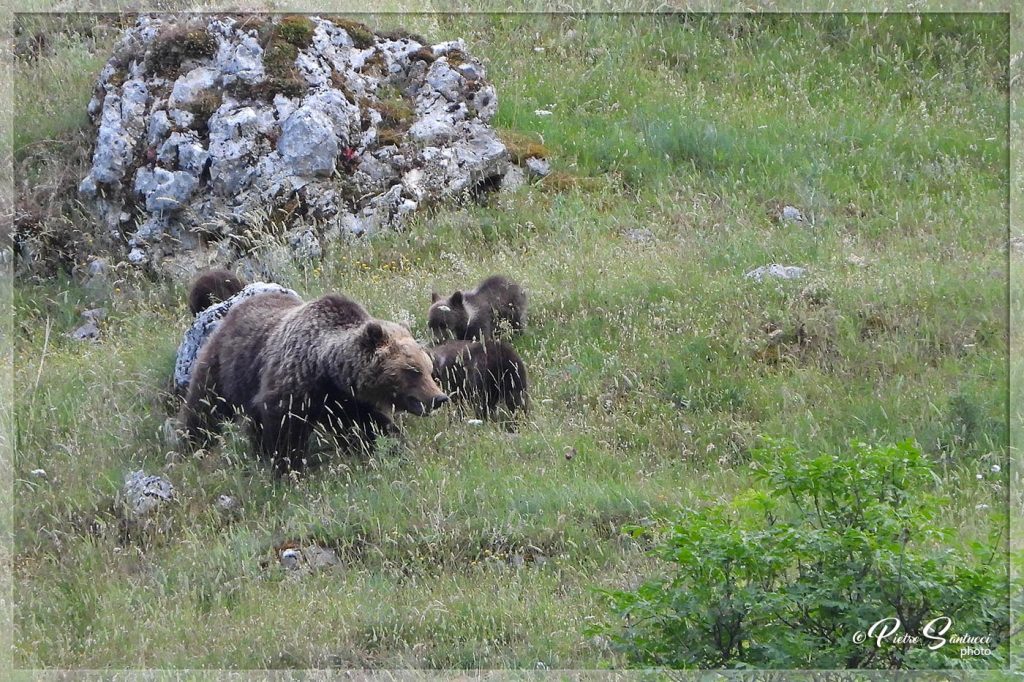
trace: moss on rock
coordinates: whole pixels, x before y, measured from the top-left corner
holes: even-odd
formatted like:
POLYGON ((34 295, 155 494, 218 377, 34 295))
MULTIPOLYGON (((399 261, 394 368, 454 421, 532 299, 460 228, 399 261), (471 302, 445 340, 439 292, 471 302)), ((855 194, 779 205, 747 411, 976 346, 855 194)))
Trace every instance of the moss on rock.
POLYGON ((283 18, 276 28, 276 35, 282 40, 300 49, 308 48, 311 44, 315 28, 315 24, 307 17, 300 15, 291 15, 283 18))
POLYGON ((409 40, 417 42, 424 45, 428 44, 428 40, 419 34, 412 32, 400 27, 378 32, 377 35, 381 38, 388 40, 398 41, 403 40, 409 40))
POLYGON ((444 56, 451 67, 455 68, 469 62, 469 57, 461 50, 453 49, 444 54, 444 56))
POLYGON ((430 47, 424 46, 411 53, 410 58, 411 60, 422 61, 428 64, 432 63, 436 60, 433 51, 430 47))
POLYGON ((529 158, 540 158, 545 159, 550 156, 550 150, 533 136, 525 133, 505 129, 498 131, 498 135, 508 150, 510 160, 517 165, 521 165, 529 158))
POLYGON ((264 52, 264 65, 267 75, 267 79, 258 89, 263 93, 269 94, 271 98, 276 94, 281 94, 288 97, 300 96, 308 90, 308 85, 299 72, 294 62, 298 56, 298 49, 294 44, 282 40, 272 39, 271 43, 264 52))
POLYGON ((401 93, 398 89, 392 86, 382 87, 378 92, 376 101, 364 97, 360 103, 364 108, 371 108, 377 111, 382 117, 381 127, 407 129, 414 117, 414 111, 412 105, 401 93))
POLYGON ((378 129, 377 136, 378 146, 382 147, 392 145, 400 147, 405 137, 404 132, 395 128, 387 128, 383 127, 378 129))
POLYGON ((176 77, 180 72, 182 64, 189 59, 210 59, 216 54, 217 46, 216 39, 204 28, 189 29, 185 27, 175 26, 163 31, 155 38, 147 56, 146 66, 148 70, 165 77, 176 77))
POLYGON ((350 37, 357 48, 361 49, 365 49, 374 45, 376 41, 376 37, 372 29, 365 24, 344 17, 334 16, 330 16, 325 18, 339 28, 343 29, 350 37))
POLYGON ((198 95, 187 107, 187 110, 194 115, 193 127, 203 135, 208 129, 208 122, 212 115, 219 109, 223 102, 223 94, 221 91, 207 90, 198 95))

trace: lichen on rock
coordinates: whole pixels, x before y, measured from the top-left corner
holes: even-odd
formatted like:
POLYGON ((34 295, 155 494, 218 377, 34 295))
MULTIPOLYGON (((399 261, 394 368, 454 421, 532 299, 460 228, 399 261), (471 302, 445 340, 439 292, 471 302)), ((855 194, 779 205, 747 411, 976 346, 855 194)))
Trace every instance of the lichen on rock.
POLYGON ((243 248, 261 228, 258 216, 286 216, 290 223, 273 230, 298 256, 319 258, 325 246, 345 232, 367 233, 400 227, 419 205, 483 186, 497 187, 510 165, 508 150, 491 125, 498 99, 481 63, 470 55, 462 39, 431 45, 404 30, 381 33, 350 19, 313 16, 264 17, 143 15, 125 32, 101 76, 88 110, 97 133, 91 169, 80 185, 80 195, 120 252, 82 255, 130 262, 159 274, 188 276, 187 264, 251 267, 252 249, 243 248))

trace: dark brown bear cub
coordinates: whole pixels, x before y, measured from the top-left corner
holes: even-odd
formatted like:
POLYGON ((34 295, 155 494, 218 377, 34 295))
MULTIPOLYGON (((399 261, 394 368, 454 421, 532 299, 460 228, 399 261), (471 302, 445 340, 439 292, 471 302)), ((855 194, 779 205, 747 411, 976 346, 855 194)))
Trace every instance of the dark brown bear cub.
POLYGON ((194 316, 216 303, 226 300, 241 291, 245 286, 245 282, 232 272, 225 270, 208 270, 197 275, 191 286, 188 303, 190 312, 194 316))
POLYGON ((239 410, 253 418, 255 440, 261 451, 272 459, 278 474, 302 468, 308 443, 315 428, 324 426, 348 443, 371 447, 377 435, 395 432, 391 416, 400 410, 423 416, 449 400, 432 378, 432 364, 428 355, 402 325, 372 318, 363 307, 341 295, 328 295, 308 303, 290 294, 268 293, 255 296, 234 306, 201 350, 194 369, 180 419, 189 441, 200 445, 208 433, 239 410))
POLYGON ((480 342, 454 340, 427 349, 433 361, 433 371, 435 379, 454 401, 460 401, 472 407, 477 417, 482 419, 495 417, 499 408, 503 406, 510 416, 518 410, 526 411, 528 407, 528 384, 525 366, 517 352, 508 343, 498 340, 487 340, 480 342))
POLYGON ((525 324, 526 310, 526 295, 522 287, 502 276, 491 276, 483 281, 475 290, 468 292, 457 291, 444 300, 436 293, 432 293, 432 303, 428 312, 428 327, 437 343, 453 339, 476 340, 495 338, 505 326, 513 334, 521 332, 525 324))

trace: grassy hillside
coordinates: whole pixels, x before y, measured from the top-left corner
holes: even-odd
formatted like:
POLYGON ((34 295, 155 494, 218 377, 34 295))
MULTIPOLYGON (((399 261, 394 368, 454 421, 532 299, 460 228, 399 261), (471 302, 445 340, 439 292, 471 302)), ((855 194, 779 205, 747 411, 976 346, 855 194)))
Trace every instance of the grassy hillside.
MULTIPOLYGON (((198 458, 175 456, 159 436, 172 404, 165 392, 180 335, 189 323, 182 288, 124 278, 108 291, 86 291, 67 277, 21 282, 16 291, 16 664, 21 667, 316 667, 584 668, 623 665, 618 654, 583 630, 609 613, 594 588, 633 586, 660 568, 621 528, 730 498, 750 484, 747 454, 761 435, 791 438, 808 451, 840 449, 847 440, 886 441, 914 438, 933 460, 945 506, 934 513, 959 528, 965 544, 999 531, 1005 499, 1006 414, 1007 25, 987 16, 705 16, 447 16, 373 19, 380 28, 402 23, 437 40, 461 36, 484 61, 501 97, 496 126, 544 141, 556 174, 520 192, 438 209, 404 232, 338 245, 322 263, 297 266, 282 282, 308 296, 341 290, 382 318, 408 319, 421 338, 431 289, 447 292, 501 271, 521 281, 531 296, 529 329, 517 343, 531 374, 534 411, 518 434, 466 423, 449 413, 403 420, 406 442, 363 463, 340 458, 296 483, 276 482, 239 433, 198 458), (125 538, 110 508, 125 473, 139 468, 168 475, 180 494, 163 531, 125 538), (290 541, 319 543, 337 550, 342 567, 297 579, 276 565, 274 547, 290 541), (106 306, 100 344, 67 339, 82 309, 106 306), (743 273, 772 262, 809 268, 803 280, 755 283, 743 273), (224 493, 243 503, 237 518, 224 518, 212 505, 224 493), (776 211, 788 203, 803 211, 803 222, 779 221, 776 211)), ((54 21, 45 48, 16 62, 16 135, 20 174, 36 188, 88 150, 80 130, 93 79, 114 39, 54 21)))

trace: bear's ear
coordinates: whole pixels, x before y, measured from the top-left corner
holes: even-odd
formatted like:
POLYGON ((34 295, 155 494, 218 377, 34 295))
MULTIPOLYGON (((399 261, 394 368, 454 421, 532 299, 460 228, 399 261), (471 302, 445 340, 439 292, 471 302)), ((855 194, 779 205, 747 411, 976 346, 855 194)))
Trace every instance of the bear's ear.
POLYGON ((436 291, 432 291, 431 294, 431 303, 434 303, 438 301, 440 297, 438 293, 436 291))
POLYGON ((462 306, 463 302, 463 294, 460 290, 453 293, 449 300, 452 305, 457 306, 462 306))
POLYGON ((379 322, 374 321, 366 325, 362 335, 361 341, 363 345, 367 350, 374 351, 384 345, 387 341, 387 336, 379 322))

